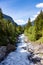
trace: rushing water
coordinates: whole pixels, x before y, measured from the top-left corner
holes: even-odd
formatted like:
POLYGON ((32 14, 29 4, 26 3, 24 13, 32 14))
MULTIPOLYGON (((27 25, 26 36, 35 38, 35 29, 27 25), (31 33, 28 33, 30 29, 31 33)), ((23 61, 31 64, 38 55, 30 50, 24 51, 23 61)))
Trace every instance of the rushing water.
POLYGON ((28 59, 29 52, 25 49, 23 48, 26 47, 26 43, 24 41, 24 35, 22 33, 22 36, 21 34, 19 38, 20 42, 19 44, 18 42, 17 50, 10 53, 5 60, 0 63, 0 65, 33 65, 33 63, 31 63, 28 59))

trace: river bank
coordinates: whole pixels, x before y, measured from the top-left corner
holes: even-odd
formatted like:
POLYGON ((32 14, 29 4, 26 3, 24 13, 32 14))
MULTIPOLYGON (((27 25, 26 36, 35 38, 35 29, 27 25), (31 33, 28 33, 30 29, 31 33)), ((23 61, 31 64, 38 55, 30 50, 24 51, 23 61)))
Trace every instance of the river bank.
POLYGON ((42 64, 43 65, 43 44, 41 43, 36 42, 32 42, 28 40, 27 36, 26 35, 24 41, 27 43, 28 47, 28 51, 32 52, 33 56, 31 59, 32 61, 32 59, 35 60, 36 58, 40 59, 40 63, 42 63, 40 65, 42 64), (31 47, 32 45, 33 49, 31 47))
POLYGON ((8 54, 13 51, 16 50, 16 46, 12 45, 13 44, 9 44, 6 46, 0 46, 0 62, 5 59, 5 56, 6 58, 8 54))

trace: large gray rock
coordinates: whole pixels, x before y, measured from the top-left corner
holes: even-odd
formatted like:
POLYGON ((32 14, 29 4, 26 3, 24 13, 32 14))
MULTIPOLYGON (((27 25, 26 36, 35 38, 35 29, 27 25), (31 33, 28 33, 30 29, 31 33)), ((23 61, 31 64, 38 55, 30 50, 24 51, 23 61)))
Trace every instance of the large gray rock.
POLYGON ((34 52, 34 49, 32 44, 31 43, 27 43, 27 51, 30 52, 34 52))
POLYGON ((8 53, 12 51, 16 50, 16 49, 15 45, 9 44, 7 46, 7 51, 8 53))
POLYGON ((6 45, 8 46, 0 46, 0 63, 5 57, 6 55, 7 57, 7 54, 16 49, 14 45, 10 44, 6 45))
POLYGON ((6 51, 6 46, 1 46, 0 49, 0 61, 5 57, 6 53, 7 49, 6 51))

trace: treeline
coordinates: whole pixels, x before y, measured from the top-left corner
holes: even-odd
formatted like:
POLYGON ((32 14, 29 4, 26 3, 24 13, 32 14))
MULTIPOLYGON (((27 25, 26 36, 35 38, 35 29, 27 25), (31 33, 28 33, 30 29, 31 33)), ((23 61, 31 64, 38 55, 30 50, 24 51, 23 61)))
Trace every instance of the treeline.
POLYGON ((10 19, 6 19, 3 17, 3 13, 1 9, 0 10, 0 47, 2 45, 6 45, 10 43, 11 44, 16 44, 17 40, 18 40, 18 36, 22 33, 23 33, 23 31, 22 27, 17 25, 15 22, 13 24, 12 21, 10 19))
POLYGON ((41 42, 43 39, 43 13, 42 9, 39 15, 38 13, 38 15, 32 23, 31 22, 30 17, 29 19, 27 25, 26 23, 24 30, 25 28, 24 32, 26 36, 27 34, 28 39, 32 41, 36 41, 40 39, 41 38, 42 38, 41 42))

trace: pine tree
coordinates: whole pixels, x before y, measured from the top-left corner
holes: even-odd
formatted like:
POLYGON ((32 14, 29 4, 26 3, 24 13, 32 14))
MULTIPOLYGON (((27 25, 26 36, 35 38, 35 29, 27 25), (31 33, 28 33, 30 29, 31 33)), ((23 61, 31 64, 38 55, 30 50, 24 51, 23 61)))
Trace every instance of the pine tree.
POLYGON ((3 17, 2 9, 0 7, 0 19, 4 18, 3 17))
POLYGON ((26 29, 27 29, 31 28, 29 27, 32 26, 30 18, 29 17, 28 22, 26 25, 26 29))

